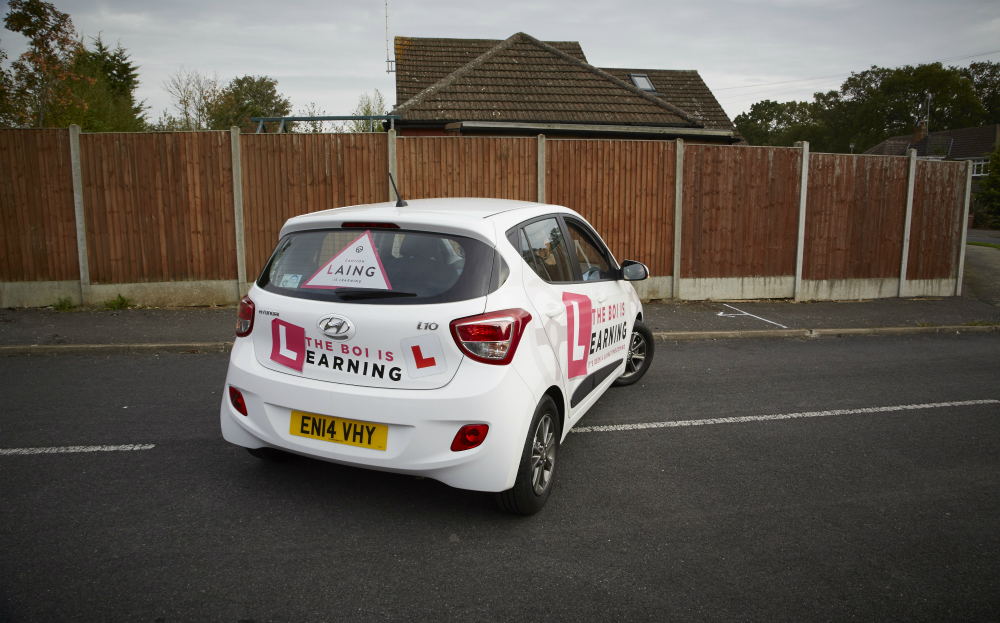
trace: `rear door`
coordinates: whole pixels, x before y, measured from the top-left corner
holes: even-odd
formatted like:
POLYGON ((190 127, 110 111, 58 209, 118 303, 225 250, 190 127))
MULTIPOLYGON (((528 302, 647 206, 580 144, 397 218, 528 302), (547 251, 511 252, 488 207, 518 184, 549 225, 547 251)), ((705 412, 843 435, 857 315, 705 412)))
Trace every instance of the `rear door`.
POLYGON ((625 319, 624 292, 617 280, 617 267, 592 230, 579 220, 565 220, 558 214, 525 221, 508 232, 508 237, 531 270, 524 271, 526 292, 558 357, 561 372, 569 399, 572 419, 589 404, 586 400, 600 383, 613 374, 622 360, 630 326, 625 319))

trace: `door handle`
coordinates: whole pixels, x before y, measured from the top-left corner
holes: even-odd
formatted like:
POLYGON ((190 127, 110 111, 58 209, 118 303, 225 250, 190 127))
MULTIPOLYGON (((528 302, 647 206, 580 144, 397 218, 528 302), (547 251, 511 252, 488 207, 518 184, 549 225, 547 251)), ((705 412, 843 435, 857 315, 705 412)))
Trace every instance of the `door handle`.
POLYGON ((608 299, 608 295, 604 294, 600 294, 597 299, 597 300, 599 304, 604 302, 608 299))
POLYGON ((562 305, 558 305, 554 303, 550 303, 545 307, 544 312, 549 318, 554 318, 560 315, 565 312, 565 307, 562 305))

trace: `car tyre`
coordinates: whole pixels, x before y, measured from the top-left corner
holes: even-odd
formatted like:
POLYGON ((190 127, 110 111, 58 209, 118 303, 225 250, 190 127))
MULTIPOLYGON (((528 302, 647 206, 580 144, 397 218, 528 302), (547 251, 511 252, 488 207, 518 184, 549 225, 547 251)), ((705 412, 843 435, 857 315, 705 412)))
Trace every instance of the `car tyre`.
POLYGON ((274 448, 266 447, 261 448, 246 448, 251 455, 261 460, 269 462, 281 463, 289 461, 294 455, 274 448))
POLYGON ((616 387, 621 387, 633 384, 640 380, 649 368, 653 358, 655 346, 653 334, 643 323, 636 321, 629 339, 629 343, 625 369, 621 375, 611 384, 616 387))
POLYGON ((501 509, 517 515, 531 515, 539 511, 545 505, 553 487, 555 463, 560 439, 559 414, 556 404, 551 397, 545 396, 536 408, 522 453, 514 485, 511 489, 496 494, 496 500, 501 509))

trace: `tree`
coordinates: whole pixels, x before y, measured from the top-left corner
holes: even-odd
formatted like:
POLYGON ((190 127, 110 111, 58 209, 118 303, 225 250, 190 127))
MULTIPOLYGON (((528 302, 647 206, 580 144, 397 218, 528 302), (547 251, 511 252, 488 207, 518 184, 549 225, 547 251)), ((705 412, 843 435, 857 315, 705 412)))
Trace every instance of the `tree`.
POLYGON ((808 102, 788 102, 784 103, 768 100, 752 104, 750 112, 738 115, 734 121, 737 128, 747 141, 752 145, 781 146, 793 145, 796 141, 806 140, 813 144, 821 144, 827 140, 828 131, 816 118, 814 112, 816 105, 808 102))
POLYGON ((856 143, 857 151, 863 151, 892 136, 911 133, 918 119, 926 114, 928 96, 930 104, 928 132, 975 126, 981 124, 985 111, 977 96, 972 82, 955 67, 945 68, 939 62, 915 67, 909 66, 891 69, 877 67, 849 76, 840 89, 842 104, 849 114, 847 126, 840 126, 833 136, 833 149, 844 152, 850 142, 856 143))
POLYGON ((987 175, 979 180, 979 190, 976 194, 973 209, 975 216, 975 223, 977 227, 994 228, 1000 227, 1000 142, 990 155, 987 175))
MULTIPOLYGON (((376 89, 371 97, 366 93, 361 95, 358 105, 351 114, 354 116, 375 116, 386 115, 386 104, 383 95, 376 89)), ((386 128, 380 122, 376 121, 371 123, 366 120, 355 120, 344 123, 344 131, 352 133, 375 132, 385 132, 386 128)))
POLYGON ((816 151, 861 153, 891 136, 911 134, 918 120, 927 116, 929 95, 929 131, 965 128, 993 122, 991 109, 983 103, 1000 91, 1000 70, 992 63, 976 63, 974 69, 945 68, 940 63, 890 68, 875 67, 850 75, 838 90, 814 94, 812 102, 772 102, 767 100, 754 104, 749 112, 739 115, 735 120, 738 129, 751 144, 789 146, 800 140, 808 140, 816 151))
MULTIPOLYGON (((236 125, 246 132, 255 131, 257 124, 250 121, 250 117, 282 117, 289 116, 291 111, 291 101, 277 91, 278 80, 263 76, 248 76, 234 78, 221 91, 218 96, 210 101, 207 108, 209 128, 214 129, 227 129, 236 125)), ((286 131, 293 131, 292 127, 286 127, 286 131)))
POLYGON ((14 104, 12 95, 13 85, 13 77, 10 71, 6 70, 3 66, 4 61, 8 58, 5 51, 0 48, 0 127, 11 127, 16 124, 16 120, 14 112, 14 104))
POLYGON ((143 131, 146 127, 144 102, 136 102, 135 92, 138 87, 138 67, 132 64, 126 51, 119 43, 114 50, 106 46, 99 35, 93 39, 93 50, 81 45, 73 61, 73 72, 76 77, 67 80, 74 101, 52 113, 53 125, 63 127, 73 123, 80 125, 83 130, 93 132, 143 131))
POLYGON ((85 106, 70 89, 70 80, 82 78, 73 71, 74 60, 81 46, 69 15, 59 11, 50 3, 37 0, 8 0, 9 11, 4 20, 4 25, 8 30, 22 34, 29 40, 29 48, 12 65, 12 85, 8 94, 13 110, 12 114, 17 125, 29 127, 46 127, 51 125, 48 115, 56 109, 70 105, 85 106))
MULTIPOLYGON (((343 132, 342 126, 332 121, 310 121, 306 122, 296 122, 296 130, 305 133, 323 133, 329 126, 330 132, 337 133, 343 132)), ((327 112, 318 106, 314 102, 310 102, 307 106, 296 113, 296 116, 305 117, 318 117, 329 116, 327 112)))
POLYGON ((169 95, 174 109, 179 115, 175 117, 165 109, 158 120, 150 129, 161 131, 188 131, 208 129, 210 108, 220 95, 220 81, 217 75, 209 76, 201 74, 198 70, 186 70, 183 66, 169 76, 162 86, 169 95))
POLYGON ((964 75, 972 81, 974 90, 985 109, 985 115, 983 121, 984 125, 996 124, 1000 123, 1000 63, 987 61, 971 63, 969 67, 961 70, 964 75))

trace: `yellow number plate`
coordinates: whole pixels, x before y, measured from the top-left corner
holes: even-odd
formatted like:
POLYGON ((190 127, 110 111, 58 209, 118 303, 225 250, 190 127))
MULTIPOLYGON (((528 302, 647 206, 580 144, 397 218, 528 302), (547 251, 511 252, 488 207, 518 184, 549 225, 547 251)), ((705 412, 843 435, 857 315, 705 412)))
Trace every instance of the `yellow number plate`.
POLYGON ((292 410, 289 434, 293 435, 359 447, 385 451, 389 426, 320 415, 292 410))

